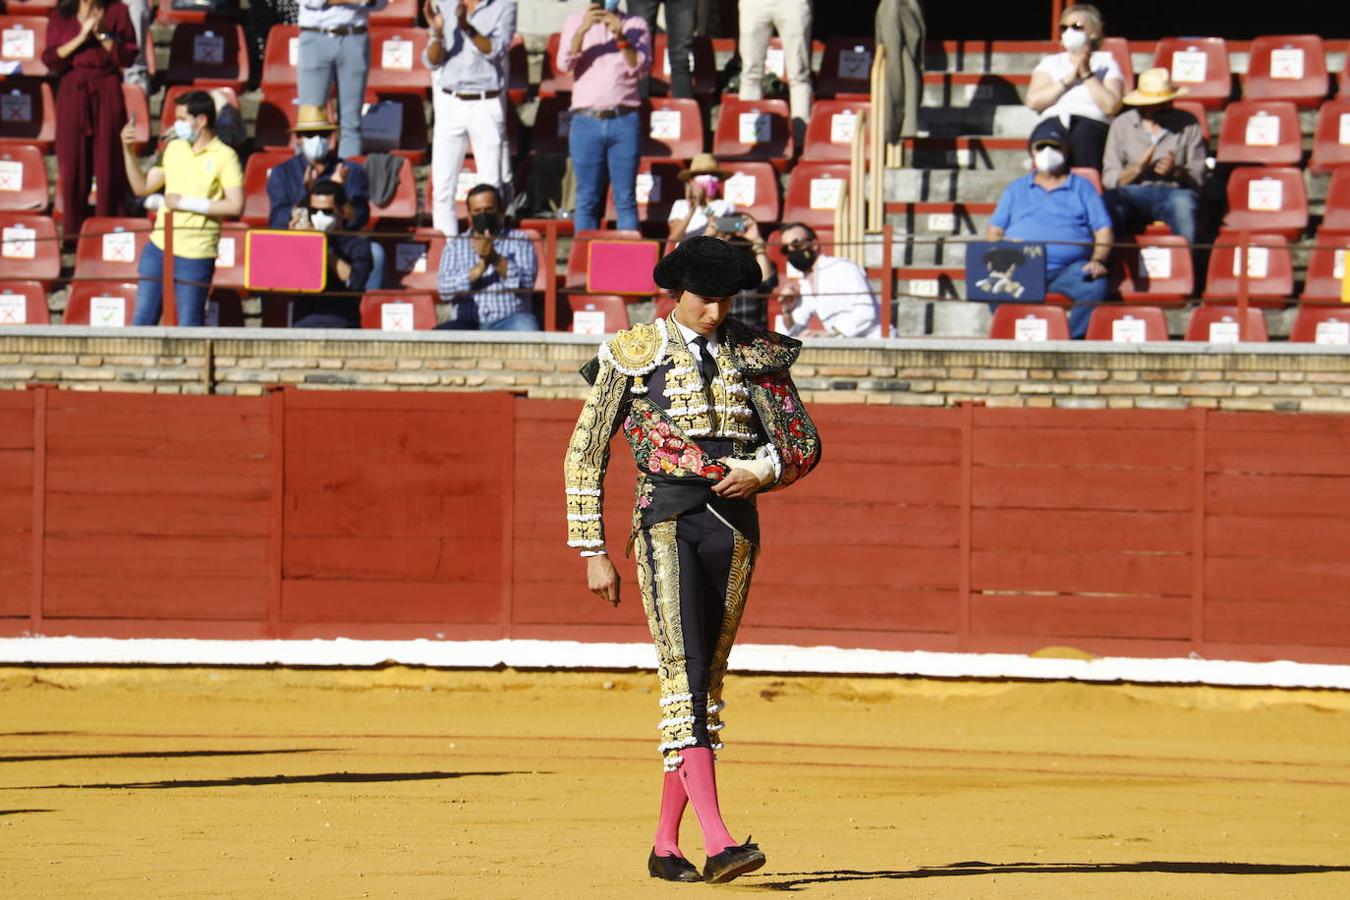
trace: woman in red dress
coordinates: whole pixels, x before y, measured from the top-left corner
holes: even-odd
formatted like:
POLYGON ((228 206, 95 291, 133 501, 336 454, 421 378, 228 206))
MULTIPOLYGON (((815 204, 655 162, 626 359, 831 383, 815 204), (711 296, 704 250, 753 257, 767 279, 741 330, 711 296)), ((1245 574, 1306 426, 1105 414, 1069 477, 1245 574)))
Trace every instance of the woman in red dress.
POLYGON ((60 0, 50 16, 43 62, 57 79, 56 148, 58 167, 58 192, 64 215, 63 232, 68 236, 78 235, 83 220, 89 216, 88 198, 93 180, 97 183, 96 213, 101 216, 123 216, 130 193, 126 178, 119 135, 128 118, 122 90, 122 68, 135 60, 137 49, 134 29, 126 6, 119 0, 60 0))

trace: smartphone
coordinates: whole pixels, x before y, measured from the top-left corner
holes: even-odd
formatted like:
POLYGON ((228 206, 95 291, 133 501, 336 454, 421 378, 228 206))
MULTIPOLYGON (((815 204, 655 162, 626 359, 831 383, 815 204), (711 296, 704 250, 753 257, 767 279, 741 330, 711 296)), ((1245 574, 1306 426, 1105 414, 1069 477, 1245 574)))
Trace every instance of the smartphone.
POLYGON ((717 231, 724 234, 741 234, 747 229, 748 223, 744 215, 738 214, 717 216, 714 223, 717 231))

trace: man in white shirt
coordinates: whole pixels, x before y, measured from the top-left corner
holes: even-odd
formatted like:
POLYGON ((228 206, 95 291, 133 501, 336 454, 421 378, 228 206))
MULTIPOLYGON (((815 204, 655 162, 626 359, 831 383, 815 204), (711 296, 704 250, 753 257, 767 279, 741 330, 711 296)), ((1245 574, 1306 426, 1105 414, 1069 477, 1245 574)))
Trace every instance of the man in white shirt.
POLYGON ((370 62, 368 15, 387 6, 388 0, 300 0, 298 23, 300 29, 297 72, 298 103, 302 105, 325 107, 335 78, 337 87, 340 136, 338 155, 343 159, 362 155, 360 120, 370 62))
POLYGON ((807 327, 814 313, 831 337, 880 337, 880 320, 878 304, 864 270, 851 260, 822 255, 816 234, 808 225, 790 222, 779 231, 778 240, 789 265, 786 280, 779 292, 783 324, 789 335, 800 335, 807 327))

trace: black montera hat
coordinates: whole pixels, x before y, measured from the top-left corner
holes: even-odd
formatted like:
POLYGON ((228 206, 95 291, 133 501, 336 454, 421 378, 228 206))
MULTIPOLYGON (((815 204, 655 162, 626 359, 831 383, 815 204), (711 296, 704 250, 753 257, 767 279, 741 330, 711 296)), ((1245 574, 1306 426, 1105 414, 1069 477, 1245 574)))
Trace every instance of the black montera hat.
POLYGON ((684 241, 675 250, 658 262, 653 274, 656 285, 671 291, 688 291, 706 298, 722 298, 757 287, 762 279, 760 268, 749 250, 710 236, 697 236, 684 241))

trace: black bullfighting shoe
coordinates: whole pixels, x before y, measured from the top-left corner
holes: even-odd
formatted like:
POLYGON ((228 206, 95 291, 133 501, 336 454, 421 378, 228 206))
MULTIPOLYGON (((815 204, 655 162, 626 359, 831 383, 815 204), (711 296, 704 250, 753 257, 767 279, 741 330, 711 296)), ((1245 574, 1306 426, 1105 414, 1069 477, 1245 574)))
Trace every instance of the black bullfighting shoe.
POLYGON ((709 883, 725 883, 741 875, 757 870, 765 864, 766 858, 757 845, 748 839, 744 844, 727 848, 706 860, 703 872, 703 880, 709 883))
POLYGON ((658 856, 653 848, 648 860, 648 868, 649 876, 675 882, 698 882, 703 880, 696 867, 686 859, 675 856, 658 856))

